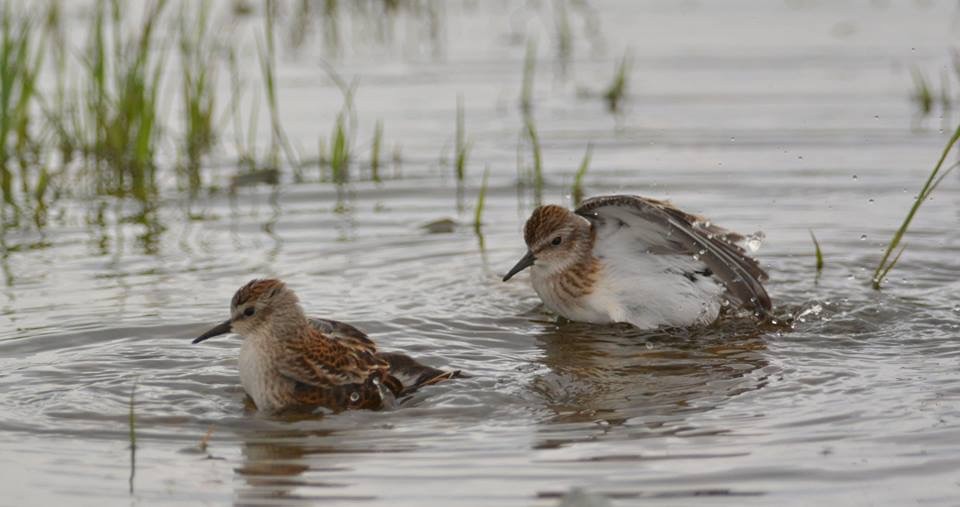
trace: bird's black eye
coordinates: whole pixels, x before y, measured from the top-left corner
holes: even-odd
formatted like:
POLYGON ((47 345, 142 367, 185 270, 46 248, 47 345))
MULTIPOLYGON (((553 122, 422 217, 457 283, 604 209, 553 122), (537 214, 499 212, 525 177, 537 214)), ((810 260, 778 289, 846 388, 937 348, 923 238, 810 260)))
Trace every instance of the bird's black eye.
POLYGON ((556 236, 558 237, 553 238, 552 242, 551 242, 553 246, 560 245, 562 241, 562 240, 561 236, 556 236))
POLYGON ((255 312, 255 308, 253 307, 248 307, 243 311, 244 315, 248 317, 253 315, 255 312))

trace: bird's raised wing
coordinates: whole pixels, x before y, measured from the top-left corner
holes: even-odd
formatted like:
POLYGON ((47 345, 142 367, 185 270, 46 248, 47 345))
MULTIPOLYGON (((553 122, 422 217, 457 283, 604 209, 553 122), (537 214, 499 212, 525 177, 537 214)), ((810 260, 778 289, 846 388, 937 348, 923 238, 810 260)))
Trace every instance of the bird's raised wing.
POLYGON ((360 335, 360 339, 339 339, 330 336, 314 328, 306 328, 296 337, 285 341, 283 355, 277 360, 280 373, 300 383, 322 388, 349 383, 364 383, 372 374, 386 375, 388 363, 378 357, 375 344, 353 327, 345 325, 360 335))
POLYGON ((653 255, 688 255, 700 260, 726 288, 730 298, 741 305, 765 315, 770 309, 771 301, 761 283, 767 276, 762 267, 734 242, 744 239, 740 235, 721 228, 698 216, 681 211, 667 202, 630 195, 614 195, 586 199, 574 212, 590 220, 596 235, 598 249, 610 243, 635 245, 641 252, 653 255))

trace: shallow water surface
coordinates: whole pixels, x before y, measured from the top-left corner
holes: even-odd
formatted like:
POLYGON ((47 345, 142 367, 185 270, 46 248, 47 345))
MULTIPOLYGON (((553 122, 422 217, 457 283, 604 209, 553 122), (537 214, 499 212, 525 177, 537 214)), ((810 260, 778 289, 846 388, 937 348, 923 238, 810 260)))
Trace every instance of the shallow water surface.
MULTIPOLYGON (((171 196, 158 211, 159 232, 117 219, 125 210, 76 202, 72 213, 38 231, 5 231, 0 292, 0 505, 180 504, 555 505, 574 487, 618 505, 958 504, 960 496, 960 180, 950 175, 921 210, 907 239, 907 249, 882 292, 868 288, 872 269, 945 141, 938 119, 918 119, 908 98, 913 65, 929 71, 947 65, 958 13, 953 3, 818 2, 611 2, 572 12, 574 55, 563 66, 554 51, 552 4, 444 3, 439 42, 424 41, 421 26, 401 13, 391 33, 397 44, 371 47, 345 42, 333 60, 345 76, 360 76, 356 104, 362 129, 383 119, 387 143, 402 145, 402 178, 337 187, 312 182, 240 187, 235 197, 219 194, 191 203, 171 196), (588 142, 594 145, 587 194, 626 192, 663 198, 741 233, 766 232, 759 253, 781 323, 763 327, 729 321, 701 330, 652 332, 560 322, 540 308, 525 273, 505 284, 499 278, 524 251, 520 229, 534 202, 528 189, 518 190, 516 169, 522 121, 517 105, 527 34, 540 37, 533 107, 545 156, 545 202, 569 203, 570 184, 588 142), (263 417, 246 411, 237 373, 238 336, 219 337, 193 347, 190 340, 225 315, 237 287, 256 276, 281 276, 300 296, 309 313, 352 323, 368 332, 384 350, 403 350, 435 367, 463 369, 471 377, 426 388, 395 410, 292 419, 263 417), (457 95, 463 95, 471 148, 465 211, 458 211, 450 156, 457 95), (602 90, 627 47, 633 62, 626 110, 614 117, 586 90, 602 90), (472 228, 472 208, 484 165, 491 170, 481 237, 472 228), (827 267, 816 275, 809 229, 822 243, 827 267), (131 395, 136 429, 135 473, 132 477, 129 430, 131 395), (430 232, 423 224, 453 218, 449 232, 430 232)), ((331 55, 319 39, 280 59, 281 110, 291 137, 308 146, 327 133, 341 102, 317 60, 331 55)))

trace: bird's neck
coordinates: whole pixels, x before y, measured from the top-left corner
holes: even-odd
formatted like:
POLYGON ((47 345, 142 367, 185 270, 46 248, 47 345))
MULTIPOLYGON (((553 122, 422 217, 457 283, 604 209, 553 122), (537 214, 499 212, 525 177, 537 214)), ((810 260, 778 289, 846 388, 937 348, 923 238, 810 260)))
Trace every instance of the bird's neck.
POLYGON ((280 310, 276 310, 270 322, 270 334, 281 339, 287 339, 297 337, 303 328, 310 326, 309 321, 298 304, 291 307, 280 310))
POLYGON ((543 287, 563 294, 567 297, 581 297, 592 292, 599 278, 601 267, 600 261, 593 253, 593 247, 595 240, 595 235, 592 229, 585 232, 585 236, 578 243, 574 253, 567 262, 540 273, 534 272, 534 280, 535 284, 539 283, 543 287))

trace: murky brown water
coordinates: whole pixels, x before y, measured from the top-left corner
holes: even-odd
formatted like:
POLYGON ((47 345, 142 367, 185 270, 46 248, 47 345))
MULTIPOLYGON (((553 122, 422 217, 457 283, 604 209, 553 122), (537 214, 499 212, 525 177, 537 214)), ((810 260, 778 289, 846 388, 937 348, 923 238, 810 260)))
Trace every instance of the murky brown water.
MULTIPOLYGON (((6 231, 0 290, 0 505, 185 504, 553 505, 574 486, 609 498, 613 504, 956 505, 960 497, 960 180, 951 175, 922 209, 907 240, 907 250, 882 293, 868 288, 872 268, 945 142, 938 119, 917 120, 909 100, 911 67, 938 73, 956 39, 957 5, 946 2, 620 2, 569 9, 575 50, 565 69, 557 62, 553 4, 442 3, 436 43, 415 15, 399 13, 386 46, 356 44, 346 29, 336 66, 344 76, 357 76, 358 146, 365 151, 377 119, 383 119, 386 146, 401 145, 403 178, 351 185, 340 202, 332 185, 310 183, 240 188, 237 197, 213 196, 190 207, 202 220, 185 220, 187 203, 171 197, 158 212, 163 233, 146 237, 142 225, 116 221, 125 211, 107 205, 98 224, 96 203, 78 202, 41 232, 6 231), (506 285, 498 279, 523 250, 519 229, 533 202, 516 187, 517 146, 522 124, 517 107, 526 34, 537 34, 539 51, 534 110, 546 161, 545 201, 569 203, 569 185, 588 141, 594 146, 587 193, 629 192, 669 199, 735 230, 767 233, 759 257, 772 276, 768 286, 782 316, 800 315, 791 331, 728 325, 684 333, 640 333, 626 329, 558 323, 541 309, 525 275, 506 285), (311 420, 277 420, 245 413, 237 372, 238 337, 191 346, 189 339, 225 315, 232 291, 253 276, 281 276, 299 293, 310 313, 351 322, 366 330, 385 350, 404 349, 434 366, 461 368, 472 377, 424 389, 398 411, 348 413, 311 420), (457 212, 450 157, 457 94, 463 94, 471 150, 465 212, 457 212), (602 90, 625 48, 632 51, 631 100, 618 118, 578 89, 602 90), (471 228, 473 202, 484 166, 491 168, 482 244, 471 228), (134 493, 129 494, 128 400, 136 382, 137 448, 134 493), (817 232, 827 265, 817 279, 808 229, 817 232), (449 216, 464 225, 432 235, 421 225, 449 216), (584 36, 584 26, 595 22, 599 32, 584 36), (212 430, 206 451, 194 448, 212 430)), ((303 47, 280 60, 281 110, 289 135, 304 147, 329 133, 341 99, 317 62, 330 48, 310 38, 303 47)))

